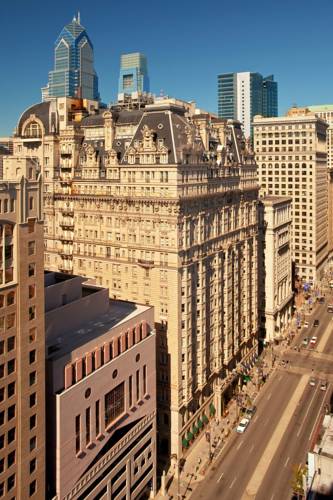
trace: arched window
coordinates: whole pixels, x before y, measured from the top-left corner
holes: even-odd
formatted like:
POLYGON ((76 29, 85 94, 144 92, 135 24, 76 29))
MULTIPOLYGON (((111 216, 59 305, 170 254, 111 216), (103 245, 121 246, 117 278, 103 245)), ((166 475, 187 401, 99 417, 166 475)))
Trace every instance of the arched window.
POLYGON ((40 138, 42 135, 41 127, 39 126, 37 122, 32 122, 26 127, 25 132, 25 137, 32 138, 40 138))

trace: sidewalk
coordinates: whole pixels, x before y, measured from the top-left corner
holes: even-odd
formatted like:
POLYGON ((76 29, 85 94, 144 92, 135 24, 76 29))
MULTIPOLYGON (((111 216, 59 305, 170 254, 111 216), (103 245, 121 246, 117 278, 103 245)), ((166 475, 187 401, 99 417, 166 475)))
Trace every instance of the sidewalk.
MULTIPOLYGON (((216 418, 210 420, 210 422, 193 444, 185 459, 185 463, 181 471, 178 483, 176 466, 171 467, 166 478, 166 485, 167 495, 163 496, 159 490, 155 498, 160 500, 168 498, 177 500, 179 492, 180 497, 185 499, 189 497, 196 487, 204 478, 207 471, 214 463, 219 456, 226 443, 231 433, 235 428, 239 419, 239 408, 235 397, 230 402, 226 409, 226 416, 219 420, 216 418), (210 431, 211 447, 206 438, 206 431, 210 431), (210 462, 210 451, 212 459, 210 462)), ((255 365, 251 371, 252 378, 239 394, 242 395, 244 403, 247 401, 253 405, 258 395, 256 380, 256 372, 257 368, 255 365)), ((261 357, 263 374, 267 380, 272 370, 270 359, 270 355, 265 352, 265 356, 261 357)))

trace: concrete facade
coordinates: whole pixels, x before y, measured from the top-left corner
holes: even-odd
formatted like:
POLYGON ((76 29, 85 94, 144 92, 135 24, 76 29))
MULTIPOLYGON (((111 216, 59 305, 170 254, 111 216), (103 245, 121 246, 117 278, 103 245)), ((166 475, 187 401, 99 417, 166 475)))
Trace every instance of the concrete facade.
POLYGON ((317 441, 311 448, 307 456, 307 462, 308 466, 307 470, 306 485, 307 486, 306 493, 307 498, 314 500, 318 498, 331 498, 333 494, 333 447, 332 443, 333 427, 333 414, 326 414, 324 417, 321 428, 321 435, 316 437, 317 441))
POLYGON ((193 107, 161 100, 139 108, 122 109, 117 107, 95 113, 86 106, 85 111, 69 107, 72 123, 61 129, 59 103, 44 103, 23 113, 16 131, 14 150, 36 157, 45 172, 45 264, 47 268, 96 278, 97 282, 109 288, 111 297, 154 305, 158 333, 158 395, 161 450, 180 456, 184 451, 182 443, 197 421, 205 415, 204 421, 216 411, 220 415, 237 382, 237 366, 257 353, 257 276, 258 190, 256 165, 245 141, 239 123, 220 120, 208 113, 191 112, 193 107), (38 146, 32 149, 26 133, 34 127, 38 123, 40 134, 38 146), (54 130, 48 125, 54 116, 54 130))
POLYGON ((155 338, 153 308, 137 304, 110 300, 107 289, 85 284, 83 278, 56 273, 47 273, 45 277, 46 336, 47 358, 47 434, 48 498, 66 499, 75 498, 135 498, 147 488, 156 491, 156 377, 155 338))
POLYGON ((1 338, 0 343, 0 496, 8 499, 45 498, 45 354, 44 331, 43 239, 42 190, 42 179, 35 163, 25 158, 17 158, 9 165, 4 157, 4 177, 0 187, 0 228, 1 242, 0 317, 1 338))
POLYGON ((291 319, 293 302, 292 279, 291 231, 291 198, 272 196, 266 196, 260 200, 260 229, 259 234, 262 241, 262 256, 260 260, 264 266, 261 278, 263 281, 261 288, 263 294, 261 298, 261 315, 264 319, 265 341, 271 342, 279 338, 287 327, 291 319))
POLYGON ((276 118, 264 118, 259 116, 254 118, 254 145, 259 172, 260 191, 262 195, 272 195, 292 197, 292 254, 296 269, 296 274, 305 281, 313 282, 320 278, 328 255, 328 193, 327 170, 326 135, 327 123, 305 109, 294 108, 289 111, 287 116, 276 118))

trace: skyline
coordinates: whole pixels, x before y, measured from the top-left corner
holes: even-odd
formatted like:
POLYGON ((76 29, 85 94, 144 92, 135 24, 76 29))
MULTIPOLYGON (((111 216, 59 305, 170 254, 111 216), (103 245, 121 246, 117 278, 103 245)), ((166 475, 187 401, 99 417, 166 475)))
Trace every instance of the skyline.
POLYGON ((100 92, 102 100, 107 103, 116 99, 121 53, 138 51, 147 55, 152 92, 158 95, 162 93, 187 100, 196 100, 198 107, 217 113, 217 75, 224 72, 241 71, 253 71, 265 74, 273 73, 279 84, 279 115, 283 114, 293 104, 301 105, 326 104, 332 102, 330 85, 333 75, 333 69, 327 64, 326 49, 329 43, 330 24, 333 8, 328 2, 316 7, 316 21, 313 23, 313 9, 309 2, 296 1, 291 5, 284 0, 279 4, 281 8, 267 8, 267 3, 260 0, 252 7, 242 0, 235 6, 213 0, 208 11, 185 0, 181 6, 172 1, 168 4, 168 10, 148 0, 146 7, 139 18, 133 1, 129 1, 126 22, 120 5, 110 5, 105 0, 101 0, 98 10, 93 10, 86 0, 67 5, 64 0, 58 1, 57 10, 36 0, 33 15, 30 6, 19 0, 15 0, 3 8, 3 28, 1 33, 3 52, 3 64, 9 77, 1 79, 0 86, 2 117, 0 124, 0 136, 11 134, 23 109, 41 101, 40 89, 47 80, 48 73, 52 67, 54 43, 62 28, 80 10, 82 23, 87 30, 94 46, 95 64, 100 83, 100 92), (320 75, 320 92, 314 90, 320 75), (25 87, 22 93, 22 77, 25 87))

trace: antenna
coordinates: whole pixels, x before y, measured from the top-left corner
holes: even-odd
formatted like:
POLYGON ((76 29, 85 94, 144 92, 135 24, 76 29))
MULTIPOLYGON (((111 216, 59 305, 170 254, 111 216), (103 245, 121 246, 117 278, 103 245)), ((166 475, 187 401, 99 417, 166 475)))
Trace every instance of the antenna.
POLYGON ((79 25, 80 23, 80 11, 78 11, 77 17, 77 21, 79 25))

